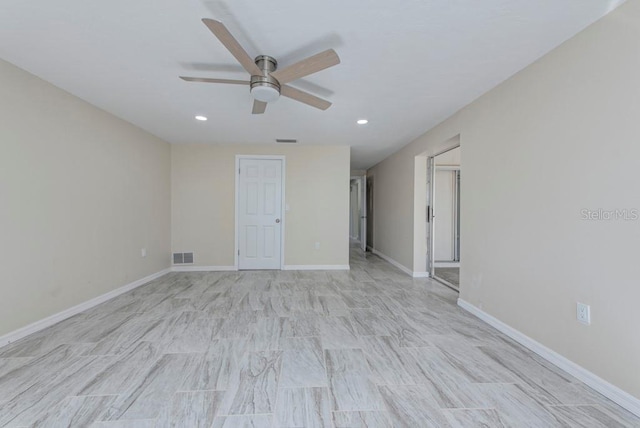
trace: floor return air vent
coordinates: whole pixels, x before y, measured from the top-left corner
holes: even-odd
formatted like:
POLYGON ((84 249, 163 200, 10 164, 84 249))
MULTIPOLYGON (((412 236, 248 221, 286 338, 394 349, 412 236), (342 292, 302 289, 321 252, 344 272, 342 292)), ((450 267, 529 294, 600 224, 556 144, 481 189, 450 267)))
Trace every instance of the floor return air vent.
POLYGON ((188 252, 186 253, 173 253, 173 264, 193 264, 194 259, 193 254, 193 252, 188 252))

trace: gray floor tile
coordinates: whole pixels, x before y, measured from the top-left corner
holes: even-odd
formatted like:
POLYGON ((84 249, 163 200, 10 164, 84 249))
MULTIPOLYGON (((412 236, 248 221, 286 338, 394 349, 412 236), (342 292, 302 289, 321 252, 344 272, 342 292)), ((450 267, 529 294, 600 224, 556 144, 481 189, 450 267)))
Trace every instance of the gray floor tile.
POLYGON ((284 388, 279 390, 276 419, 277 426, 281 428, 295 428, 299 427, 320 428, 331 428, 331 413, 328 390, 327 388, 284 388))
POLYGON ((392 338, 388 336, 366 336, 362 338, 364 354, 372 374, 372 378, 375 383, 379 385, 408 384, 415 384, 416 382, 414 378, 407 369, 407 357, 402 354, 399 346, 397 346, 392 338))
POLYGON ((224 416, 217 417, 215 420, 212 428, 272 428, 273 415, 267 414, 262 414, 260 415, 246 415, 224 416))
POLYGON ((143 376, 133 379, 124 392, 119 395, 117 400, 106 415, 105 420, 149 419, 158 417, 163 409, 170 401, 175 393, 182 388, 186 378, 190 377, 200 361, 201 356, 197 354, 165 354, 151 366, 149 371, 143 376))
POLYGON ((116 358, 112 359, 112 363, 90 380, 86 384, 78 393, 80 395, 96 395, 119 394, 124 393, 132 383, 139 381, 145 378, 150 370, 161 357, 160 350, 156 344, 149 342, 139 342, 138 344, 116 358))
POLYGON ((171 273, 89 310, 0 349, 0 426, 86 426, 95 428, 204 427, 464 427, 640 427, 639 419, 458 307, 456 292, 428 279, 412 279, 378 257, 351 248, 351 271, 300 271, 193 272, 171 273))
POLYGON ((72 357, 64 367, 60 367, 55 372, 44 375, 37 382, 2 404, 2 412, 0 412, 0 426, 17 426, 33 424, 67 397, 74 396, 93 375, 101 371, 110 364, 112 357, 72 357))
POLYGON ((195 428, 209 428, 213 423, 225 393, 221 391, 190 391, 188 392, 178 392, 174 394, 169 405, 165 407, 156 422, 156 428, 184 427, 195 428))
POLYGON ((221 409, 221 415, 241 415, 274 413, 282 360, 282 351, 261 351, 257 352, 247 352, 232 374, 221 409))
POLYGON ((279 387, 284 388, 309 387, 327 387, 327 379, 322 346, 319 337, 304 337, 302 338, 286 338, 283 342, 283 357, 279 387))
POLYGON ((325 360, 329 382, 332 406, 332 410, 344 411, 357 410, 382 410, 383 406, 379 393, 372 380, 372 376, 367 364, 363 351, 358 349, 330 349, 325 351, 325 360))
POLYGON ((421 426, 448 427, 449 425, 444 415, 430 395, 428 389, 422 385, 391 385, 379 387, 380 393, 387 408, 394 427, 416 427, 421 426))
POLYGON ((635 426, 640 426, 640 423, 635 416, 621 409, 618 409, 614 411, 597 405, 581 405, 577 406, 551 406, 547 409, 556 419, 561 424, 565 426, 589 428, 619 428, 635 426))
POLYGON ((209 345, 208 351, 204 353, 200 361, 197 369, 193 372, 191 377, 185 378, 184 388, 188 390, 226 390, 230 388, 231 377, 233 373, 237 371, 247 351, 247 339, 214 339, 209 345))
POLYGON ((335 428, 392 428, 392 424, 388 413, 381 411, 359 411, 346 412, 333 412, 333 419, 335 428))
POLYGON ((452 428, 501 428, 506 427, 500 417, 499 412, 494 409, 450 409, 443 412, 447 420, 450 424, 452 428))
POLYGON ((88 426, 96 420, 100 419, 117 397, 113 395, 99 396, 69 397, 49 409, 38 418, 32 425, 34 428, 39 427, 45 428, 52 427, 79 427, 88 426))
POLYGON ((130 420, 108 421, 98 421, 91 424, 88 428, 154 428, 156 424, 156 419, 138 419, 136 420, 130 420))
POLYGON ((343 349, 362 348, 362 344, 356 331, 348 317, 334 317, 330 316, 328 317, 320 318, 318 321, 322 344, 324 349, 343 349))

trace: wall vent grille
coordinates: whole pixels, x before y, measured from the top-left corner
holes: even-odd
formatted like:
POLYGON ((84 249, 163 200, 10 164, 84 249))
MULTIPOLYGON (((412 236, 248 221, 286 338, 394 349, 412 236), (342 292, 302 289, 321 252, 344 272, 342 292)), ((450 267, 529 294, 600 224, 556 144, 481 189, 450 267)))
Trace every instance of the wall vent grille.
POLYGON ((173 264, 193 264, 194 260, 193 252, 190 252, 186 253, 173 253, 173 264))
POLYGON ((293 143, 297 143, 297 139, 276 139, 276 142, 279 143, 289 143, 289 144, 293 143))

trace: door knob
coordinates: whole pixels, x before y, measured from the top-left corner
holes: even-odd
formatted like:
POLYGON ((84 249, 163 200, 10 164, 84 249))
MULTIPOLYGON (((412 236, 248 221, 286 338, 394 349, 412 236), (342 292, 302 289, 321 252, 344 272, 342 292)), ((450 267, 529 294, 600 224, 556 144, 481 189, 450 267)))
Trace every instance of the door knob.
POLYGON ((276 223, 280 223, 280 219, 276 219, 275 221, 276 223))

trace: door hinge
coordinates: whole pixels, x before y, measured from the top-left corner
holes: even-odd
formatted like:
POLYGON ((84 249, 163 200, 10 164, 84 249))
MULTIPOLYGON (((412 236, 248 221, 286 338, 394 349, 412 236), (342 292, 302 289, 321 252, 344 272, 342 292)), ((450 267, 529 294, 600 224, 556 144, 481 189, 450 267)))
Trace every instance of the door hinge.
POLYGON ((241 171, 240 167, 238 170, 238 174, 240 175, 241 171))
POLYGON ((238 249, 238 257, 240 255, 240 251, 238 249))

